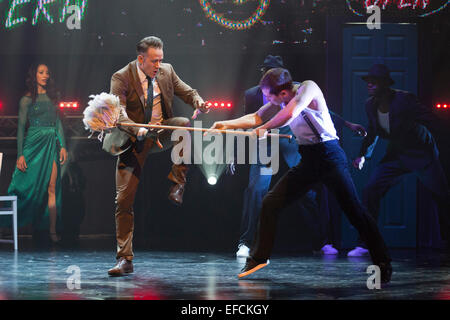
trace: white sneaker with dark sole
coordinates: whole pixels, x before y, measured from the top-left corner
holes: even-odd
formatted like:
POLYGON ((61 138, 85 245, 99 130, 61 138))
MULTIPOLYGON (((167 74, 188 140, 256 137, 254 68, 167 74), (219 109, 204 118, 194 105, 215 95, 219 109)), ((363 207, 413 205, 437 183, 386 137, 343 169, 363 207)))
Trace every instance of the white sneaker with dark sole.
POLYGON ((270 260, 266 260, 266 262, 260 263, 257 262, 253 259, 247 259, 246 265, 244 267, 238 275, 238 278, 241 279, 265 267, 270 264, 270 260))

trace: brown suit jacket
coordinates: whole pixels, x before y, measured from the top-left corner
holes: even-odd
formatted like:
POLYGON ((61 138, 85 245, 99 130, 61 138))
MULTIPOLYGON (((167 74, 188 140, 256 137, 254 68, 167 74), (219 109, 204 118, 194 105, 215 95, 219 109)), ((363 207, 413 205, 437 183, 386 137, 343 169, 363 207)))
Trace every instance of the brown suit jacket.
MULTIPOLYGON (((131 62, 125 67, 113 74, 111 81, 110 93, 119 97, 122 107, 123 107, 119 122, 127 122, 144 123, 145 119, 144 111, 145 103, 145 96, 139 78, 137 71, 137 60, 131 62)), ((203 102, 203 100, 195 89, 193 89, 179 78, 175 72, 171 64, 166 63, 162 63, 157 75, 156 80, 161 91, 162 99, 162 105, 163 119, 173 118, 173 111, 172 107, 174 95, 175 95, 194 108, 203 102)), ((115 129, 106 134, 103 143, 103 149, 108 152, 114 155, 118 155, 129 148, 133 139, 137 134, 140 128, 132 127, 124 127, 120 129, 115 129)))

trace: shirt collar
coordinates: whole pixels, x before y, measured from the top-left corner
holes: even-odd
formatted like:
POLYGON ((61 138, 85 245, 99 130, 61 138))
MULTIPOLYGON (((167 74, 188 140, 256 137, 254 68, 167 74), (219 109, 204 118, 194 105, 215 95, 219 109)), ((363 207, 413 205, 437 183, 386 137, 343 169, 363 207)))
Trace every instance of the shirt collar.
POLYGON ((141 70, 138 64, 138 62, 136 65, 139 78, 139 79, 142 84, 145 80, 146 82, 147 77, 145 73, 141 70))

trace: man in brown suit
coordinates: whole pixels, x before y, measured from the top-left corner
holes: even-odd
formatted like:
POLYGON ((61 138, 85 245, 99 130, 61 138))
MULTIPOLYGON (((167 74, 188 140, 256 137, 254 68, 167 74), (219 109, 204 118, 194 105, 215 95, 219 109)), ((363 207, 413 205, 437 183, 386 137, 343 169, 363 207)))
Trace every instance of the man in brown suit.
MULTIPOLYGON (((179 126, 190 126, 189 119, 181 117, 173 117, 172 103, 174 94, 195 109, 192 119, 195 119, 200 112, 209 112, 208 108, 198 93, 179 78, 170 64, 162 63, 163 57, 163 42, 158 38, 153 36, 142 39, 137 46, 137 60, 131 62, 112 76, 111 81, 111 94, 118 96, 123 107, 120 122, 146 123, 179 126)), ((103 144, 103 149, 114 154, 119 154, 116 169, 116 209, 115 213, 116 225, 117 253, 117 264, 108 271, 109 275, 118 276, 133 272, 132 258, 133 260, 132 242, 134 225, 133 212, 133 204, 139 181, 146 157, 150 153, 160 152, 173 146, 171 139, 171 129, 158 134, 151 132, 144 128, 128 127, 120 130, 116 130, 106 135, 103 144), (163 147, 157 145, 160 140, 163 147)), ((174 204, 181 205, 188 167, 183 163, 178 165, 174 164, 168 177, 173 183, 170 189, 169 198, 174 204)))

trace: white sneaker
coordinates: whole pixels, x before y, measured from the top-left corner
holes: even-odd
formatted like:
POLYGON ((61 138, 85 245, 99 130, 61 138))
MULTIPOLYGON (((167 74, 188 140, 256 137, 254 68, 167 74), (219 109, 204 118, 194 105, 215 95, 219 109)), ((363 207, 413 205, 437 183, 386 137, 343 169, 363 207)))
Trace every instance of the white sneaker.
POLYGON ((356 248, 348 252, 347 256, 350 257, 358 257, 365 256, 369 254, 369 251, 367 249, 360 247, 357 246, 356 248))
POLYGON ((239 257, 248 257, 250 249, 244 244, 240 244, 238 247, 238 251, 236 252, 236 256, 239 257))
POLYGON ((321 249, 321 253, 325 255, 336 255, 338 254, 338 250, 334 248, 332 244, 325 244, 321 249))

